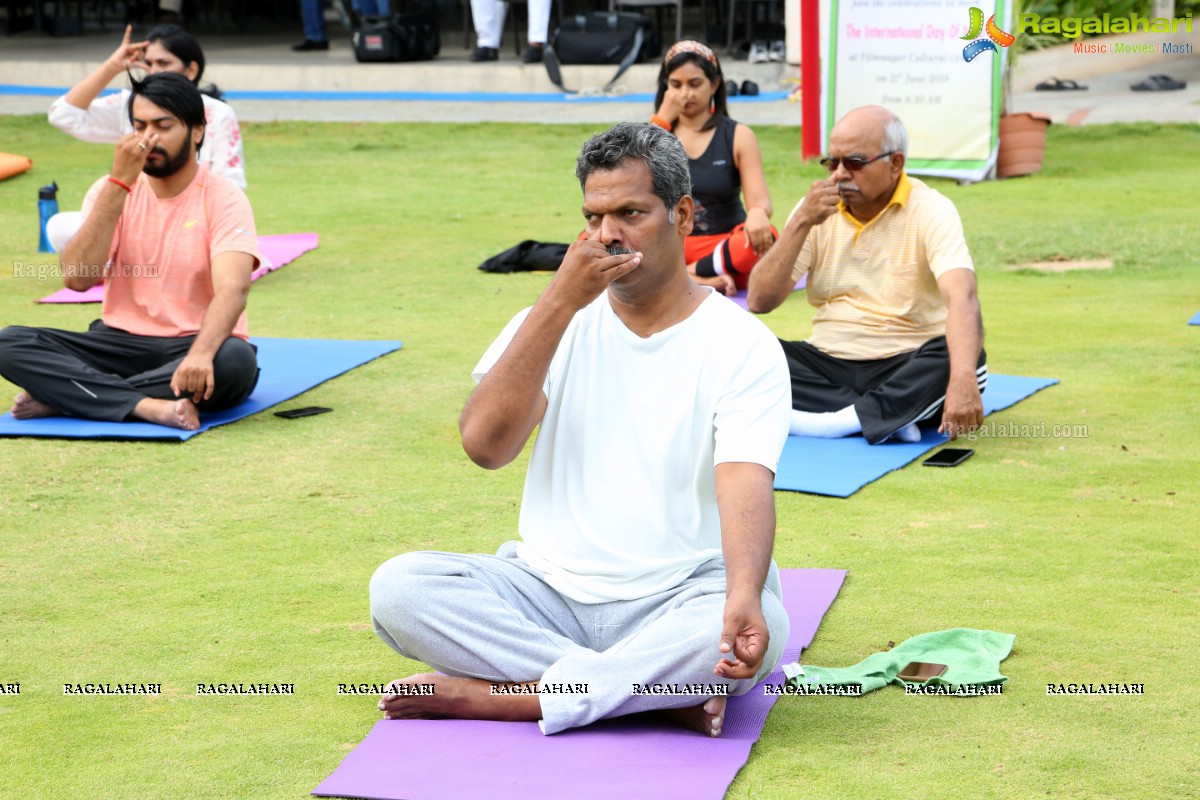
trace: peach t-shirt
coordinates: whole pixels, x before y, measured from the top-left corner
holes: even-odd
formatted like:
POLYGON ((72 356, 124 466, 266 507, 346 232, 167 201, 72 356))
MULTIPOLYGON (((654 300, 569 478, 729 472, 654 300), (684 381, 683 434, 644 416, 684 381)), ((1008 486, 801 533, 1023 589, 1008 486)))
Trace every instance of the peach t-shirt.
MULTIPOLYGON (((140 174, 124 204, 109 252, 102 316, 104 325, 142 336, 177 337, 196 335, 214 294, 211 276, 211 261, 222 252, 240 252, 252 255, 256 267, 259 257, 253 213, 244 192, 227 178, 214 175, 202 164, 191 184, 177 197, 160 199, 155 195, 145 174, 140 174)), ((86 220, 108 176, 95 182, 83 202, 82 213, 86 220)), ((243 311, 236 323, 232 335, 248 340, 247 318, 243 311)))

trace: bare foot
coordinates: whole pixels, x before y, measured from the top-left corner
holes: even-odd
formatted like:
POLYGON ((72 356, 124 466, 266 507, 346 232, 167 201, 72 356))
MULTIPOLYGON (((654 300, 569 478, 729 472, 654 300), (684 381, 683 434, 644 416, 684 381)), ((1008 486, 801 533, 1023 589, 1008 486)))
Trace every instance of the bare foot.
POLYGON ((27 392, 21 391, 14 399, 11 411, 13 417, 20 420, 59 416, 60 412, 48 405, 34 399, 27 392))
POLYGON ((382 695, 379 708, 387 719, 441 719, 445 718, 511 721, 535 721, 542 718, 538 694, 511 693, 512 688, 537 687, 537 682, 527 684, 495 683, 483 680, 426 673, 392 681, 388 688, 395 692, 382 695))
POLYGON ((701 705, 684 708, 663 710, 663 714, 685 727, 693 729, 712 737, 719 737, 722 731, 727 700, 726 696, 714 696, 701 705))
POLYGON ((709 286, 714 288, 727 296, 732 297, 737 294, 737 288, 733 278, 728 275, 719 275, 706 277, 692 274, 692 280, 702 285, 709 286))
POLYGON ((199 420, 197 408, 188 397, 176 400, 145 398, 134 407, 132 414, 136 418, 152 423, 189 431, 193 431, 199 429, 199 420))

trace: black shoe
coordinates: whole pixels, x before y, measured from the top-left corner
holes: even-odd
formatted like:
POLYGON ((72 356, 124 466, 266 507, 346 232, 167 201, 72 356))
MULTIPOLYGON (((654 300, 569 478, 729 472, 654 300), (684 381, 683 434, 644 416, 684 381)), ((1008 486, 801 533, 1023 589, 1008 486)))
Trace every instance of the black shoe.
POLYGON ((544 59, 544 45, 540 44, 530 44, 522 57, 522 62, 528 64, 542 63, 544 59))
POLYGON ((330 48, 328 41, 318 41, 306 39, 305 41, 299 44, 292 46, 292 50, 297 52, 326 51, 330 48))
POLYGON ((738 95, 739 91, 737 82, 732 80, 726 81, 726 91, 727 97, 733 97, 738 95))
POLYGON ((740 95, 745 96, 756 96, 760 93, 758 85, 754 82, 749 80, 744 80, 740 88, 740 95))
POLYGON ((470 62, 485 62, 498 60, 498 48, 482 47, 476 47, 470 57, 470 62))

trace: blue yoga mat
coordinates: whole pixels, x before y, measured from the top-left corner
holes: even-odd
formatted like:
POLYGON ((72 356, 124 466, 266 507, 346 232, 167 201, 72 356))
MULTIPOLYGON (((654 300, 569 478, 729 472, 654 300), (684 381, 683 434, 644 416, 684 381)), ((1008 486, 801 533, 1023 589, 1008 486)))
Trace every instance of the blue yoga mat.
MULTIPOLYGON (((936 447, 949 441, 935 429, 925 430, 922 440, 916 443, 886 442, 872 447, 860 436, 837 439, 829 439, 789 436, 781 456, 775 480, 775 489, 841 497, 847 497, 891 471, 901 468, 936 447)), ((982 396, 985 414, 1005 409, 1047 387, 1058 383, 1058 379, 1051 379, 989 374, 986 388, 982 396)))
POLYGON ((1200 312, 1197 312, 1189 321, 1189 325, 1200 325, 1200 312))
POLYGON ((354 341, 264 338, 251 340, 258 348, 258 360, 261 373, 259 382, 250 398, 235 408, 201 415, 201 427, 195 431, 184 431, 144 422, 104 422, 65 417, 57 417, 29 420, 14 420, 9 412, 0 417, 0 437, 33 437, 124 440, 185 441, 211 428, 233 422, 285 401, 361 365, 401 348, 401 341, 354 341))

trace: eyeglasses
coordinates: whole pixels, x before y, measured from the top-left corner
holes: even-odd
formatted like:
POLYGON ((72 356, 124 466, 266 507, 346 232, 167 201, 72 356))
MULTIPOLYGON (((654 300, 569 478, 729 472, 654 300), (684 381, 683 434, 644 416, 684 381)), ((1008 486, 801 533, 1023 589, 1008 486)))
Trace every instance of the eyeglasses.
POLYGON ((848 171, 855 172, 859 171, 868 165, 893 154, 899 151, 889 151, 880 154, 873 158, 867 159, 857 157, 835 158, 827 156, 820 159, 819 163, 831 173, 836 171, 840 165, 844 165, 848 171))

